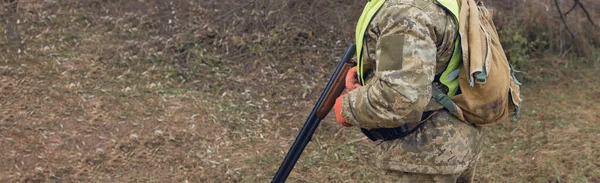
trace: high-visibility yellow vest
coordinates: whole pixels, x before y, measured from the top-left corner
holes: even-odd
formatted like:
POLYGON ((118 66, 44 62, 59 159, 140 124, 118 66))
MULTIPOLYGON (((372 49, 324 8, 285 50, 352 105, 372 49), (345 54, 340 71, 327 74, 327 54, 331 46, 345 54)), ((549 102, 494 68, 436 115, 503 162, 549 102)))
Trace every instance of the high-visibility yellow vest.
MULTIPOLYGON (((375 15, 387 0, 369 0, 366 5, 358 21, 356 28, 355 42, 356 42, 357 63, 358 67, 357 72, 361 83, 365 83, 364 79, 363 56, 362 58, 364 39, 367 28, 375 15)), ((460 47, 460 37, 461 36, 456 36, 454 52, 447 67, 440 77, 440 82, 449 88, 447 95, 451 97, 455 95, 459 87, 458 78, 449 79, 449 74, 454 71, 460 68, 462 61, 462 53, 460 47)), ((458 20, 460 8, 457 1, 458 0, 436 0, 437 3, 441 5, 453 14, 453 16, 456 20, 457 34, 458 35, 458 20)))

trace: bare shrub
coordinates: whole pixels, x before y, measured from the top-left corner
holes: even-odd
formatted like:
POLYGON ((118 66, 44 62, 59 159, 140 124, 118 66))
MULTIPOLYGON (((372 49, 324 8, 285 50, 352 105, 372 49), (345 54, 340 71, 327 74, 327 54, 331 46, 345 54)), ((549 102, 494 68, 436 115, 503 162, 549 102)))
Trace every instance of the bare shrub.
POLYGON ((600 32, 596 24, 591 24, 600 21, 600 2, 591 0, 579 0, 586 9, 589 15, 589 20, 584 9, 578 6, 572 9, 575 0, 557 0, 558 4, 563 14, 566 25, 563 22, 554 0, 483 0, 489 8, 497 9, 494 20, 497 25, 504 46, 511 60, 518 63, 525 61, 531 56, 538 56, 549 53, 561 56, 572 53, 582 56, 594 56, 600 40, 600 32))

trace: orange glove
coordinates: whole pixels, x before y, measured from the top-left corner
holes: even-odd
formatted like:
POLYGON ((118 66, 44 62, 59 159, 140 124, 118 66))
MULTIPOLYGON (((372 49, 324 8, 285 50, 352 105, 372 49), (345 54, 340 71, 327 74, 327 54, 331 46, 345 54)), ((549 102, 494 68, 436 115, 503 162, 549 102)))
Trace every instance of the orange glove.
POLYGON ((354 66, 348 71, 345 80, 345 86, 348 92, 349 92, 357 88, 361 87, 357 77, 357 66, 354 66))
POLYGON ((342 102, 343 98, 348 94, 343 94, 337 98, 333 108, 335 113, 336 119, 338 122, 340 124, 346 127, 351 127, 352 125, 348 123, 347 122, 343 117, 341 114, 342 106, 342 102))

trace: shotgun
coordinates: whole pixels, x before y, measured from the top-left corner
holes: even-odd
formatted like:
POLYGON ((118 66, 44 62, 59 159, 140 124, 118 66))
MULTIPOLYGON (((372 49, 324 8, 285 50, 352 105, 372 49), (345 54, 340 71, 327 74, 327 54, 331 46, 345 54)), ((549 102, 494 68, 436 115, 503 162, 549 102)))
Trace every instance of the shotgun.
POLYGON ((355 44, 351 44, 345 53, 341 61, 336 68, 320 97, 296 138, 274 177, 271 183, 282 183, 286 180, 301 154, 310 140, 321 120, 325 118, 332 108, 336 100, 345 89, 345 78, 349 69, 350 69, 357 64, 352 61, 352 57, 355 55, 356 49, 355 44))

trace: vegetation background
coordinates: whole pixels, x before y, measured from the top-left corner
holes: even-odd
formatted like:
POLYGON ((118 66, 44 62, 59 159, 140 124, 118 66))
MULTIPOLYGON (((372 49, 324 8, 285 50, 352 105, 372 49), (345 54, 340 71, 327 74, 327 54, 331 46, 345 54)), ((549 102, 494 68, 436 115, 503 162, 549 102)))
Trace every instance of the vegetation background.
MULTIPOLYGON (((2 0, 0 6, 0 170, 0 182, 268 182, 280 164, 343 52, 353 40, 354 27, 365 1, 355 0, 70 0, 2 0)), ((600 147, 596 141, 600 136, 600 82, 596 77, 600 64, 600 0, 484 0, 487 6, 496 10, 495 21, 510 60, 518 67, 525 103, 522 120, 485 128, 486 146, 476 177, 477 182, 600 182, 600 147)), ((391 180, 373 167, 372 142, 363 137, 356 128, 341 128, 331 115, 322 122, 287 182, 386 182, 391 180)))

